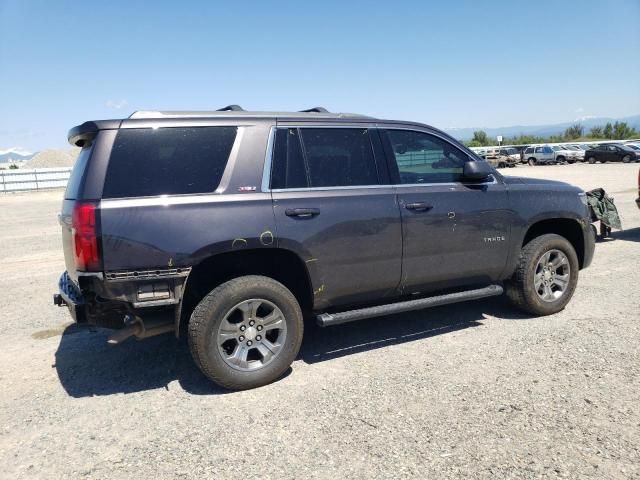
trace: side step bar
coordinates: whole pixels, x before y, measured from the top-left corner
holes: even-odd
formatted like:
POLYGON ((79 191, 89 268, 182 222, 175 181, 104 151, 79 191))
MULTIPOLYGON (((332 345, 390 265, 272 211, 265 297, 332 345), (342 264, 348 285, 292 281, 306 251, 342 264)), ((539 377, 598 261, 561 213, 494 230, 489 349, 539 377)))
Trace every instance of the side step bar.
POLYGON ((491 285, 486 287, 477 289, 407 301, 342 312, 338 313, 324 313, 317 315, 316 319, 319 326, 324 327, 346 323, 359 320, 409 311, 422 309, 460 302, 501 295, 504 289, 498 285, 491 285))

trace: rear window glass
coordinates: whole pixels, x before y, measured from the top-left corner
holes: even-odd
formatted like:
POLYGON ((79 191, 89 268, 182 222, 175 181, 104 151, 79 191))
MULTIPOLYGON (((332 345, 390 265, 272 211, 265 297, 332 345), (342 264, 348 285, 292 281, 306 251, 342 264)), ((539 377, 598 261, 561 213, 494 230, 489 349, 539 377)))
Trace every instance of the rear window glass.
POLYGON ((89 146, 82 148, 73 168, 66 188, 64 197, 65 199, 74 200, 79 198, 81 186, 82 186, 83 180, 91 154, 93 150, 93 141, 89 146))
POLYGON ((116 198, 148 196, 205 193, 215 191, 220 181, 228 160, 237 132, 237 127, 211 127, 171 128, 121 129, 116 136, 107 171, 103 193, 103 198, 116 198))

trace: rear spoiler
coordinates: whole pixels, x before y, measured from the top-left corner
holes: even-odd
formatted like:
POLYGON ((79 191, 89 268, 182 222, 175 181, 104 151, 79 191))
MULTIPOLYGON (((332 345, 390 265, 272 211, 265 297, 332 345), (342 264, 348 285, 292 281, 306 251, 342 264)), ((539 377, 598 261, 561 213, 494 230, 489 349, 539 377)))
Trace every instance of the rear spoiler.
POLYGON ((78 147, 82 147, 88 144, 96 135, 98 131, 109 129, 119 129, 122 120, 101 120, 99 121, 89 121, 77 126, 76 126, 69 130, 67 137, 70 144, 78 147))

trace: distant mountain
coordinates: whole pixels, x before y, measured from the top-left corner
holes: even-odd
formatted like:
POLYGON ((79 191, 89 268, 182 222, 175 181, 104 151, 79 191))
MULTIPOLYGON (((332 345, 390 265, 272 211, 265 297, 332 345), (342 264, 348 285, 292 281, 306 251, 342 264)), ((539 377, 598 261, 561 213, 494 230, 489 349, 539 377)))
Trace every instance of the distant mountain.
POLYGON ((499 135, 506 137, 518 136, 519 134, 542 136, 546 137, 552 135, 563 133, 565 129, 579 122, 585 129, 585 134, 591 127, 598 126, 603 126, 608 122, 622 121, 627 123, 631 127, 640 130, 640 114, 628 117, 620 118, 596 117, 591 117, 579 118, 574 121, 556 124, 531 126, 488 127, 462 128, 454 128, 444 129, 447 133, 460 140, 468 140, 472 138, 474 131, 483 130, 490 138, 494 138, 499 135))
POLYGON ((20 149, 12 148, 7 150, 0 150, 0 163, 9 163, 20 162, 29 160, 37 154, 33 153, 22 150, 20 149))

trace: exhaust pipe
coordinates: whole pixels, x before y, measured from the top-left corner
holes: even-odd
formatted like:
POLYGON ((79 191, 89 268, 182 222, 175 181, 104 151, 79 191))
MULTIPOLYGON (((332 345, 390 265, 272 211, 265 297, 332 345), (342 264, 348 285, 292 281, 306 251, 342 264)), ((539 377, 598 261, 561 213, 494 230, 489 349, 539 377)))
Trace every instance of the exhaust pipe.
POLYGON ((117 345, 134 336, 139 339, 142 339, 174 331, 174 325, 173 321, 160 323, 148 322, 150 323, 147 327, 140 317, 134 317, 127 315, 124 320, 125 328, 117 331, 108 337, 107 342, 112 345, 117 345))

